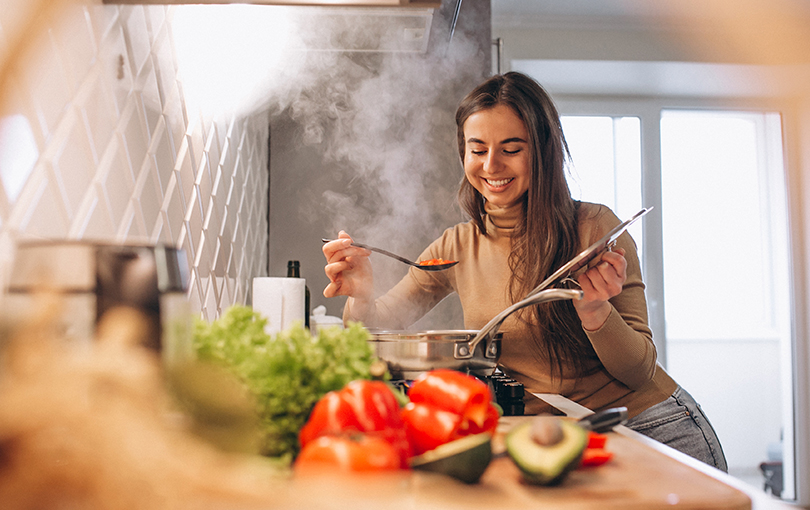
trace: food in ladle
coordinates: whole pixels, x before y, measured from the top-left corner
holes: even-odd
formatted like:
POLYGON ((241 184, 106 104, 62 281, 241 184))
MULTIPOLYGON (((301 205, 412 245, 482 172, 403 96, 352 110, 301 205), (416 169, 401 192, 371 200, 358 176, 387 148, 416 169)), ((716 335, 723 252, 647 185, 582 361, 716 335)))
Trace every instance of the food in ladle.
POLYGON ((435 259, 431 259, 420 261, 419 264, 423 266, 432 266, 437 265, 450 264, 456 262, 456 261, 441 259, 442 258, 437 259, 433 258, 435 259))

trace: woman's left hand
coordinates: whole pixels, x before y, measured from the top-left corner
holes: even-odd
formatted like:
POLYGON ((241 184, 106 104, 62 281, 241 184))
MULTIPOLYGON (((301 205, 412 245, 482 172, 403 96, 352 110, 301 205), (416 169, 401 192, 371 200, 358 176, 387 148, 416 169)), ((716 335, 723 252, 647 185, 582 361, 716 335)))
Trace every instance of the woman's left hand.
POLYGON ((607 319, 611 311, 611 306, 608 300, 621 292, 627 277, 626 273, 627 263, 624 257, 625 250, 617 248, 612 251, 605 252, 602 256, 600 262, 580 275, 577 280, 584 294, 582 300, 575 300, 573 303, 580 318, 584 329, 593 331, 599 329, 607 319))

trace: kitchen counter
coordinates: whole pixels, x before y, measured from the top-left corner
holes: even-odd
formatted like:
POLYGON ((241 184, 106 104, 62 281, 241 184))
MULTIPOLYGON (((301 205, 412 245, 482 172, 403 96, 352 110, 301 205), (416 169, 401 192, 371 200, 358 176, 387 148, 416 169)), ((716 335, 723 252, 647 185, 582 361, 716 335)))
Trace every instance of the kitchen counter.
MULTIPOLYGON (((717 469, 634 431, 624 426, 619 426, 614 429, 615 433, 643 444, 662 454, 715 480, 735 489, 750 498, 752 510, 776 510, 795 509, 796 507, 778 499, 760 489, 744 482, 717 469)), ((570 417, 578 419, 591 414, 591 410, 559 395, 553 394, 533 394, 564 413, 570 417)))
MULTIPOLYGON (((332 473, 317 477, 297 476, 261 456, 226 453, 193 435, 177 416, 167 416, 165 388, 158 361, 146 350, 133 350, 127 342, 98 343, 93 356, 77 355, 53 337, 28 335, 4 355, 18 377, 0 379, 5 406, 0 406, 0 435, 5 439, 3 475, 0 479, 0 500, 4 509, 47 508, 54 502, 86 508, 225 509, 347 509, 426 510, 430 509, 497 510, 539 508, 545 510, 602 509, 687 510, 776 510, 787 506, 718 471, 621 427, 608 433, 607 449, 615 453, 611 461, 601 467, 576 469, 557 487, 542 487, 524 483, 517 467, 503 452, 505 431, 528 416, 501 417, 493 442, 494 458, 478 484, 467 485, 440 474, 402 470, 386 473, 332 473)), ((591 411, 557 395, 537 395, 575 420, 591 411)))
MULTIPOLYGON (((466 485, 442 475, 417 471, 386 474, 333 474, 308 478, 295 478, 283 488, 282 501, 296 501, 292 508, 303 506, 322 509, 337 508, 402 510, 457 509, 461 510, 490 509, 499 510, 537 508, 548 510, 604 509, 617 510, 635 509, 652 510, 675 508, 683 510, 711 509, 716 510, 779 510, 793 507, 712 467, 704 464, 621 426, 608 433, 607 449, 614 452, 613 460, 601 467, 575 469, 559 486, 547 487, 526 484, 512 461, 504 455, 504 433, 517 423, 531 417, 510 416, 501 418, 493 443, 495 457, 479 483, 466 485)), ((573 419, 585 416, 592 411, 558 395, 537 394, 541 398, 573 419)))

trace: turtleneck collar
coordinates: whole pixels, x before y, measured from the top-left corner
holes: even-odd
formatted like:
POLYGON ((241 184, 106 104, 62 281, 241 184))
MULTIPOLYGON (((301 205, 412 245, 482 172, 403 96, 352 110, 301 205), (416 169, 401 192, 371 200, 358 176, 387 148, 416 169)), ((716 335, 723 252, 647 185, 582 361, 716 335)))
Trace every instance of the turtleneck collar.
POLYGON ((485 210, 487 214, 487 225, 493 227, 493 229, 503 235, 510 236, 518 224, 522 217, 523 213, 523 205, 521 201, 509 206, 503 207, 493 205, 489 202, 485 203, 485 210))

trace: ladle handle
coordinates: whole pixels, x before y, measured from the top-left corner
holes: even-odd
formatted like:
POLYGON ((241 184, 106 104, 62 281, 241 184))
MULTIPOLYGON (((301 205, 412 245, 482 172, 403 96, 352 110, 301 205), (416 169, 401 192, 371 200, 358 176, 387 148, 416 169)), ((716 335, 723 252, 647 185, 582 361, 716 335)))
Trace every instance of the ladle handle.
POLYGON ((460 359, 467 359, 472 357, 476 347, 484 339, 490 337, 494 337, 503 321, 510 315, 516 311, 530 305, 554 301, 570 299, 577 300, 581 299, 584 293, 580 290, 570 289, 548 289, 533 294, 514 304, 508 307, 497 315, 486 324, 468 344, 457 343, 455 350, 455 358, 460 359))

